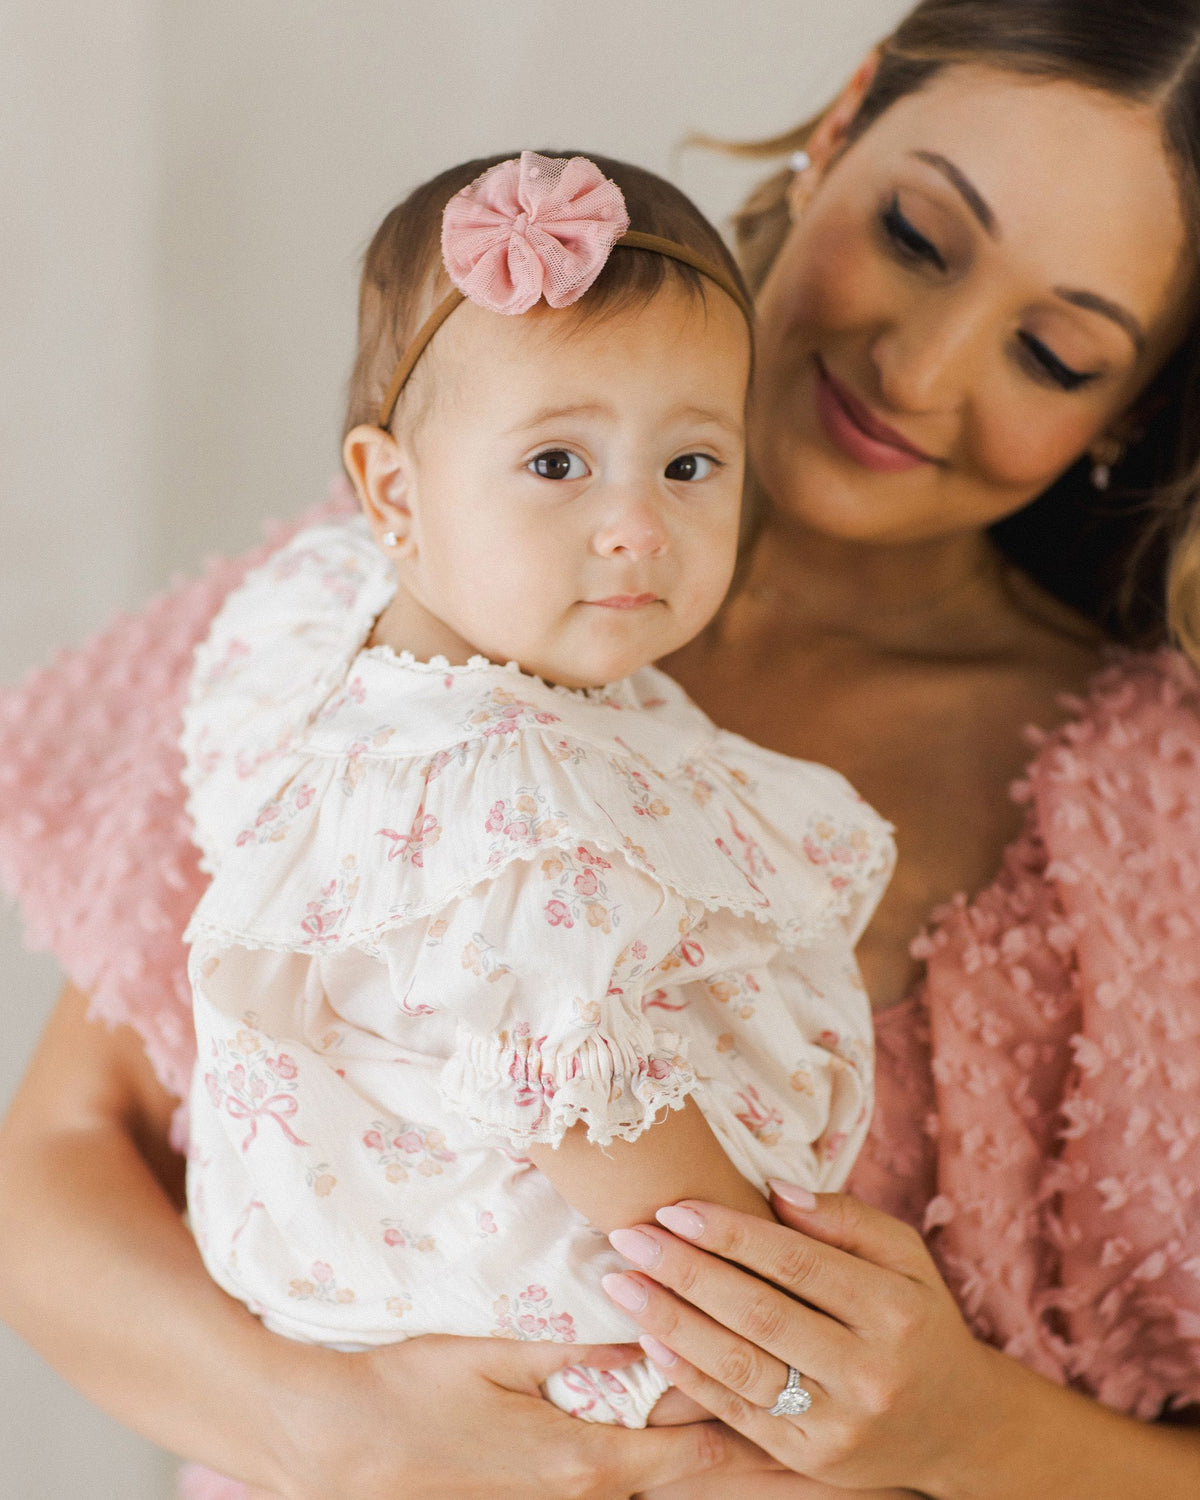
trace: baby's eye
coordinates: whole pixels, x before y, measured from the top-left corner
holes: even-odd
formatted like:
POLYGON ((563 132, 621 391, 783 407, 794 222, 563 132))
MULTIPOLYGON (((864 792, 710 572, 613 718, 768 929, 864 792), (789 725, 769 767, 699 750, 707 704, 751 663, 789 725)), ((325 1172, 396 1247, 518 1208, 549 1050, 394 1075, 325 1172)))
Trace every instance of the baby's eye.
POLYGON ((539 477, 554 480, 578 479, 587 476, 587 468, 582 459, 567 450, 548 450, 539 454, 525 466, 539 477))
POLYGON ((676 458, 666 467, 665 475, 668 479, 687 482, 706 478, 717 468, 717 460, 707 455, 699 453, 689 453, 676 458))

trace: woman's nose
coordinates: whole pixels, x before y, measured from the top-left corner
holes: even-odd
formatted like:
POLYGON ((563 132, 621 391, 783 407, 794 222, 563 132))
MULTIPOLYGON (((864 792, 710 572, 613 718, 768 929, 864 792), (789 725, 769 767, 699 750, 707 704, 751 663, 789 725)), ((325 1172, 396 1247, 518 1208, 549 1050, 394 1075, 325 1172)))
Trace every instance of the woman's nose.
POLYGON ((948 303, 923 315, 913 310, 909 316, 877 335, 871 350, 882 400, 893 412, 915 414, 947 414, 959 409, 968 386, 979 341, 983 334, 982 319, 963 306, 948 303))
POLYGON ((644 501, 632 500, 626 503, 615 506, 602 520, 593 537, 593 547, 601 556, 624 556, 633 561, 661 555, 667 549, 669 538, 665 524, 656 507, 644 501))

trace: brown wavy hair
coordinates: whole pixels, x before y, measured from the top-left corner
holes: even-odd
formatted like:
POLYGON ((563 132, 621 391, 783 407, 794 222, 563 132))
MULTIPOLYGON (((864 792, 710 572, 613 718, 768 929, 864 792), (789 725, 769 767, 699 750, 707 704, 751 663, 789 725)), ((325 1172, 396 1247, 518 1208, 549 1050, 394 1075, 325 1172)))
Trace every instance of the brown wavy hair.
MULTIPOLYGON (((991 528, 999 548, 1050 591, 1129 644, 1152 645, 1174 638, 1200 663, 1200 313, 1137 405, 1142 429, 1112 473, 1111 489, 1101 494, 1093 487, 1086 455, 1025 508, 991 528)), ((1200 4, 1195 0, 923 0, 880 45, 878 68, 850 129, 850 141, 862 135, 895 102, 921 88, 945 68, 958 64, 989 66, 1032 77, 1071 81, 1159 111, 1165 148, 1174 166, 1194 257, 1200 266, 1200 4)), ((786 167, 766 179, 751 193, 734 219, 735 240, 747 281, 758 291, 788 232, 787 190, 793 175, 786 167)), ((732 154, 758 159, 784 155, 803 147, 818 122, 811 120, 768 140, 721 145, 732 154)))

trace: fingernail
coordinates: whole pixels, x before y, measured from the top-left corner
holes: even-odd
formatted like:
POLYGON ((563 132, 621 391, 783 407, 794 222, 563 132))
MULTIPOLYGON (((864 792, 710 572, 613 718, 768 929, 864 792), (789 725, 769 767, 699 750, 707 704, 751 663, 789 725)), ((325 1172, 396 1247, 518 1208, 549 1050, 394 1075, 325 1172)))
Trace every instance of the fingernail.
POLYGON ((618 1229, 609 1234, 609 1239, 611 1244, 621 1255, 639 1267, 648 1268, 653 1267, 661 1259, 661 1248, 660 1244, 640 1231, 632 1229, 618 1229))
POLYGON ((678 1357, 666 1346, 652 1336, 648 1335, 640 1335, 638 1341, 649 1358, 658 1366, 669 1368, 678 1362, 678 1357))
POLYGON ((658 1210, 655 1216, 659 1223, 675 1234, 687 1239, 696 1239, 704 1232, 705 1224, 700 1215, 689 1209, 678 1206, 670 1206, 658 1210))
POLYGON ((774 1195, 791 1205, 801 1210, 810 1211, 817 1208, 818 1200, 812 1192, 800 1186, 768 1178, 768 1186, 774 1195))
POLYGON ((610 1298, 629 1311, 636 1312, 643 1310, 649 1299, 644 1288, 623 1274, 611 1273, 601 1278, 601 1285, 610 1298))

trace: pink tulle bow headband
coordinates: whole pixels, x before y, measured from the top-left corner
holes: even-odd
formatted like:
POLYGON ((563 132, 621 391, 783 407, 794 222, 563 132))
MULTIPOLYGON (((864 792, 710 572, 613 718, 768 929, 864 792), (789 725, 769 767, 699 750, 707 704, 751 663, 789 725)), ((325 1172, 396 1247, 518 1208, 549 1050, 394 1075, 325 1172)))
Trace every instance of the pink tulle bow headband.
POLYGON ((622 190, 585 157, 554 160, 526 150, 520 158, 498 164, 449 200, 444 212, 441 244, 445 266, 452 282, 470 301, 504 315, 524 313, 543 297, 551 308, 566 307, 580 298, 600 274, 615 243, 630 227, 622 190))
POLYGON ((544 298, 548 306, 561 309, 578 301, 598 278, 615 246, 651 251, 688 264, 723 287, 752 323, 752 311, 743 292, 726 270, 683 245, 661 237, 631 230, 622 190, 585 157, 550 158, 525 150, 520 157, 495 165, 451 198, 444 211, 441 243, 445 267, 454 287, 418 332, 393 374, 379 412, 378 426, 387 429, 404 384, 433 334, 465 298, 496 313, 511 315, 526 312, 544 298))

